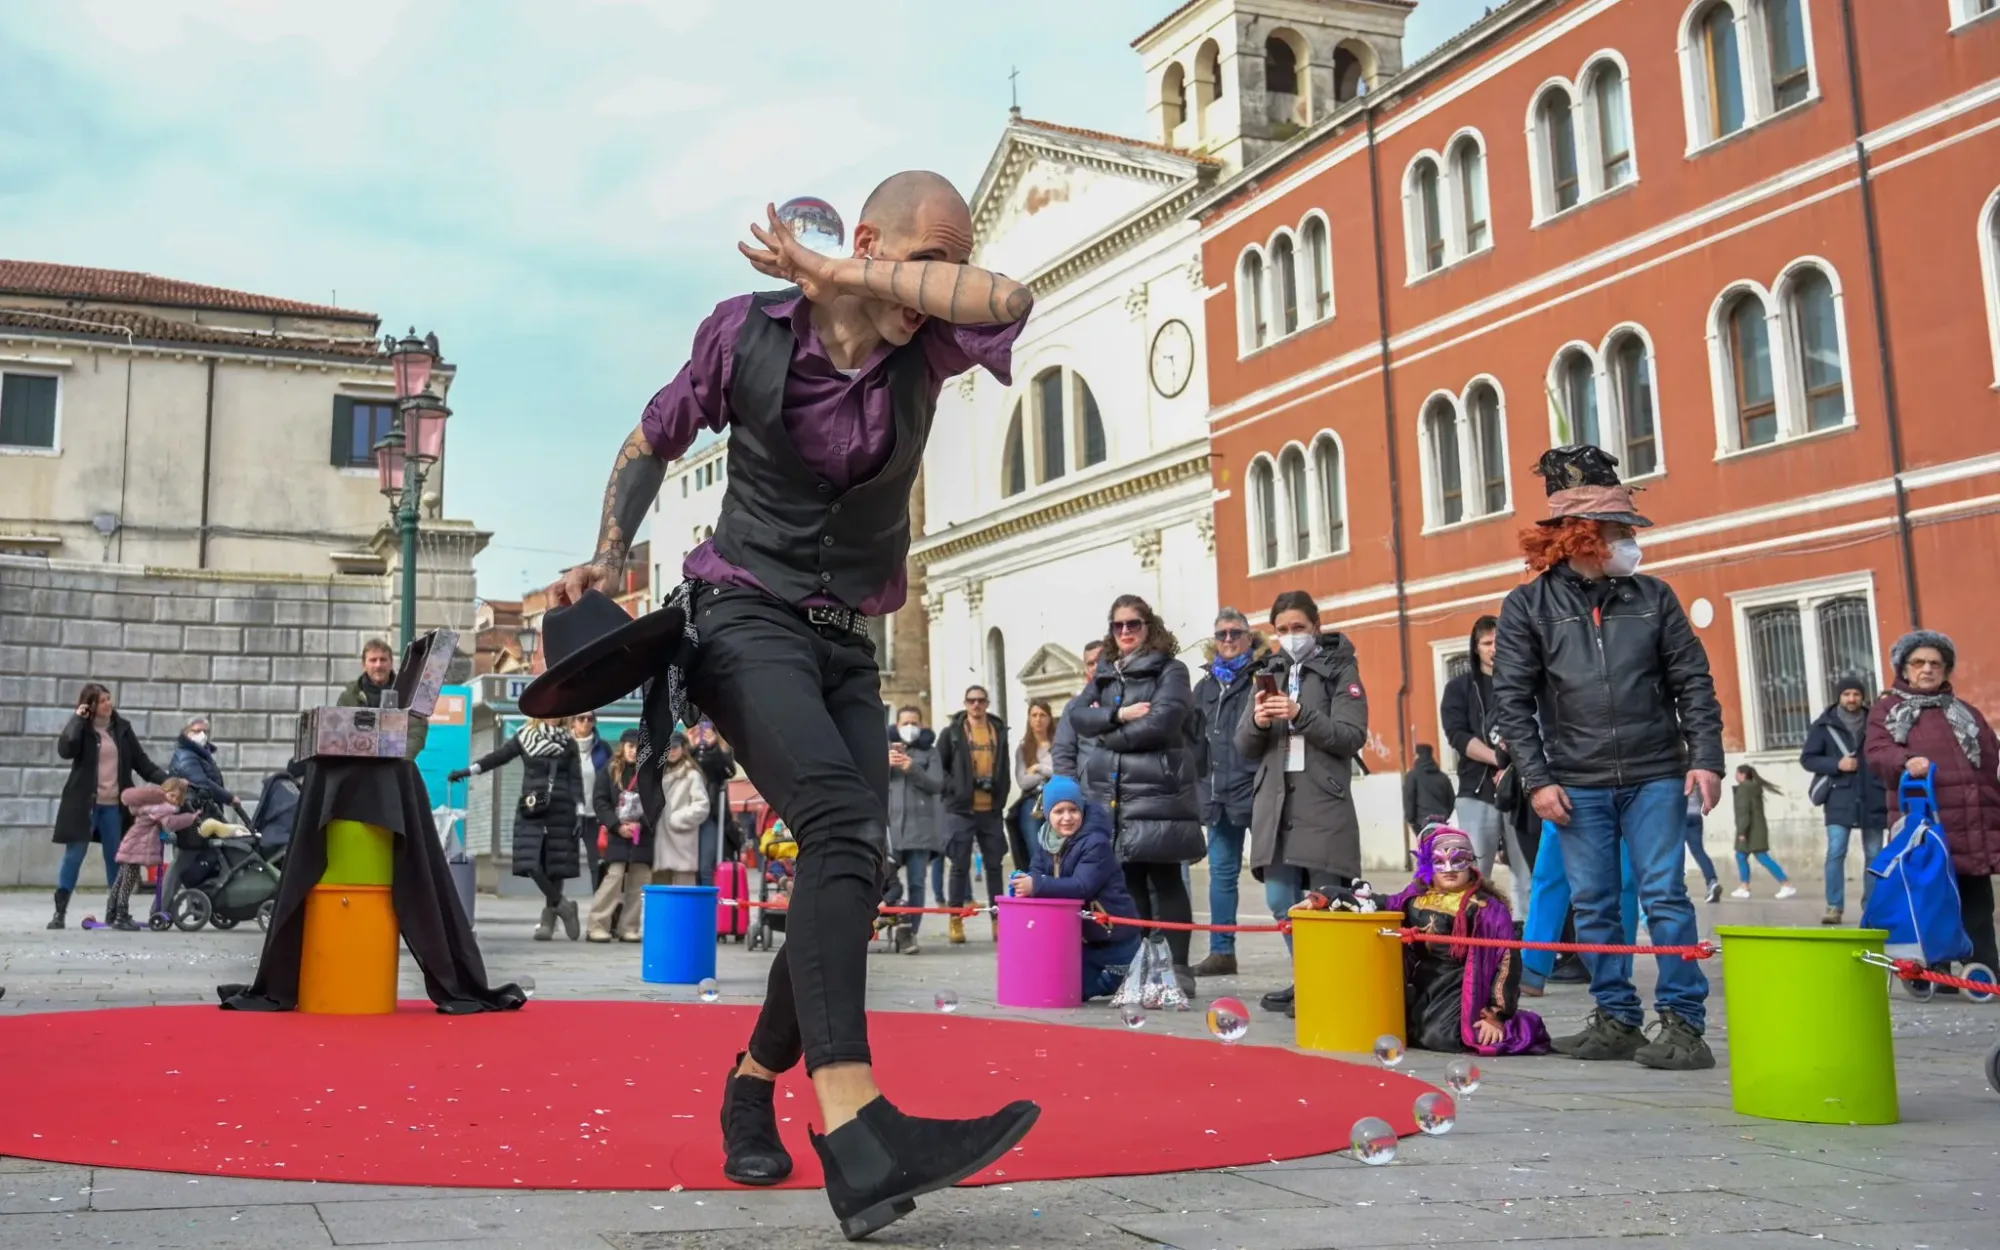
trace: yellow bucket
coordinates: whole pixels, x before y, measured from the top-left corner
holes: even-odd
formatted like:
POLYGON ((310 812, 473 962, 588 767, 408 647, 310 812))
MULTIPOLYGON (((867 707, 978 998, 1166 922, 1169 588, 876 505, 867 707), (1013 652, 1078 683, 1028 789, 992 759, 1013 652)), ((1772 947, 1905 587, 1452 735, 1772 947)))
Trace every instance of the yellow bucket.
POLYGON ((334 820, 326 827, 327 865, 320 884, 364 886, 389 886, 393 879, 394 834, 388 829, 351 820, 334 820))
POLYGON ((1311 910, 1301 907, 1291 910, 1294 967, 1296 1044, 1305 1049, 1326 1052, 1371 1053, 1378 1038, 1387 1034, 1406 1041, 1402 942, 1380 932, 1402 926, 1401 912, 1361 913, 1311 910))
POLYGON ((389 886, 320 885, 308 897, 299 974, 299 1011, 309 1014, 389 1014, 396 1009, 400 931, 389 886))

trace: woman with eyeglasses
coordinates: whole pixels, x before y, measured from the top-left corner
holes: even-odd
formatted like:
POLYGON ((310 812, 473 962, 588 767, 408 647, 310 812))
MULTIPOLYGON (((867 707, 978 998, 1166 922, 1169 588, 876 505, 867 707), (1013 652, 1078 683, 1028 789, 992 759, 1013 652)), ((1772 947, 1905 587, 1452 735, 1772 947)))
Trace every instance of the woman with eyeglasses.
POLYGON ((1956 647, 1948 635, 1919 629, 1903 636, 1890 651, 1896 678, 1891 689, 1876 702, 1869 715, 1864 751, 1866 763, 1887 787, 1890 825, 1897 820, 1901 777, 1933 779, 1938 817, 1950 849, 1960 897, 1962 923, 1973 945, 1971 961, 2000 970, 2000 942, 1996 942, 1994 874, 2000 873, 2000 741, 1983 713, 1954 694, 1951 678, 1956 666, 1956 647))
MULTIPOLYGON (((1182 868, 1205 855, 1193 756, 1184 730, 1192 705, 1190 674, 1177 656, 1179 644, 1144 599, 1128 594, 1113 601, 1103 653, 1088 682, 1064 712, 1064 733, 1058 734, 1052 749, 1055 775, 1076 778, 1090 801, 1113 811, 1117 855, 1141 919, 1189 923, 1193 912, 1182 868)), ((1165 933, 1181 989, 1192 999, 1196 983, 1189 961, 1189 931, 1171 930, 1165 933)))

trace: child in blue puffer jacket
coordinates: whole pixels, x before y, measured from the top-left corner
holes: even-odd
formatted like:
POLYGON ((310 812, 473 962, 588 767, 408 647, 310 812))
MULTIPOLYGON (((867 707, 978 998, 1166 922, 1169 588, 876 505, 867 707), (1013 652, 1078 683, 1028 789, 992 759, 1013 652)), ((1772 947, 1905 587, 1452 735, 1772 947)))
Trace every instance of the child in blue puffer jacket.
MULTIPOLYGON (((1075 779, 1056 775, 1045 784, 1042 795, 1047 821, 1034 851, 1029 872, 1015 876, 1012 891, 1016 896, 1075 899, 1085 909, 1098 909, 1112 916, 1135 919, 1138 913, 1115 855, 1111 815, 1104 807, 1088 803, 1075 779)), ((1134 926, 1109 926, 1087 918, 1083 923, 1082 988, 1084 1000, 1115 994, 1140 946, 1141 930, 1134 926)))

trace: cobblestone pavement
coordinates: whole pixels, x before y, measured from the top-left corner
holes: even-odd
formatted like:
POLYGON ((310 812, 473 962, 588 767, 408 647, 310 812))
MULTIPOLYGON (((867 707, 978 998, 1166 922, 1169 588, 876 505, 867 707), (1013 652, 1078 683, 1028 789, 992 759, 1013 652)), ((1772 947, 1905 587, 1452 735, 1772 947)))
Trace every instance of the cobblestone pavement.
MULTIPOLYGON (((1210 1173, 959 1189, 929 1199, 872 1243, 891 1246, 1256 1248, 1260 1250, 1522 1243, 1574 1250, 1824 1245, 1893 1250, 1989 1250, 2000 1243, 2000 1101, 1981 1076, 1982 1057, 2000 1034, 2000 1004, 1894 1002, 1903 1124, 1879 1129, 1755 1121, 1730 1111, 1725 1012, 1718 982, 1710 1032, 1722 1063, 1715 1072, 1678 1074, 1552 1058, 1496 1060, 1448 1137, 1405 1140, 1394 1164, 1371 1169, 1342 1154, 1210 1173)), ((844 1245, 818 1192, 602 1193, 439 1190, 204 1178, 0 1159, 0 1247, 117 1246, 201 1250, 393 1245, 403 1250, 721 1250, 844 1245)), ((216 982, 249 978, 258 949, 257 931, 157 935, 44 931, 46 892, 0 892, 0 1014, 210 1001, 216 982)), ((532 903, 482 897, 479 939, 496 977, 535 976, 542 998, 666 998, 637 980, 634 948, 531 942, 532 903)), ((930 1010, 936 988, 955 988, 968 1014, 1012 1015, 992 1003, 992 944, 977 923, 967 947, 927 942, 922 956, 871 958, 871 1006, 886 1010, 930 1010)), ((1204 982, 1204 996, 1231 992, 1254 1004, 1250 1044, 1288 1044, 1287 1021, 1254 1010, 1256 995, 1285 981, 1283 950, 1274 936, 1245 938, 1241 976, 1204 982)), ((1819 907, 1805 899, 1702 906, 1703 923, 1814 924, 1819 907)), ((769 958, 728 946, 720 959, 725 998, 754 1002, 769 958)), ((1578 1024, 1589 1005, 1581 986, 1557 986, 1538 1004, 1558 1032, 1578 1024)), ((1193 1036, 1204 1032, 1201 1013, 1151 1018, 1147 1027, 1193 1036)), ((1109 1010, 1084 1008, 1055 1018, 1090 1027, 1115 1026, 1109 1010)), ((1438 1080, 1443 1061, 1417 1053, 1405 1069, 1438 1080)), ((102 901, 86 894, 71 909, 73 923, 102 901)), ((34 1074, 2 1072, 0 1090, 34 1074)), ((421 986, 406 974, 404 996, 421 998, 421 986)))

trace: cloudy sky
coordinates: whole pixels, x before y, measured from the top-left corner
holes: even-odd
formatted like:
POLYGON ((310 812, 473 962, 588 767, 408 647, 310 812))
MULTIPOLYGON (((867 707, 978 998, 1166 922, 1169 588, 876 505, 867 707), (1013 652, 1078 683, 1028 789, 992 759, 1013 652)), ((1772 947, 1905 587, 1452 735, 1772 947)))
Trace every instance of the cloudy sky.
MULTIPOLYGON (((763 202, 816 193, 851 215, 880 175, 900 167, 936 167, 971 192, 1004 123, 1013 66, 1026 116, 1124 133, 1143 134, 1143 82, 1131 39, 1174 7, 1173 0, 844 0, 541 0, 5 0, 0 26, 0 256, 135 270, 374 311, 392 328, 434 329, 457 366, 447 510, 495 532, 480 565, 482 595, 510 599, 590 549, 608 461, 649 395, 680 367, 692 328, 718 300, 758 282, 732 249, 763 202)), ((1471 22, 1490 0, 1422 0, 1408 27, 1412 61, 1471 22)))

